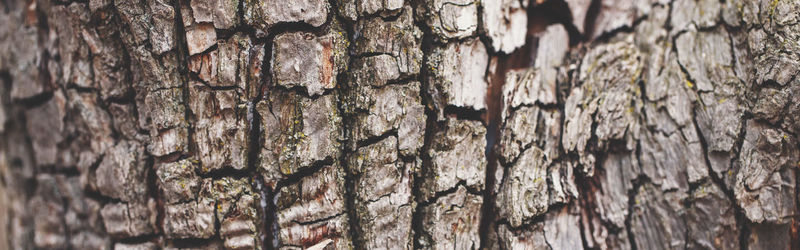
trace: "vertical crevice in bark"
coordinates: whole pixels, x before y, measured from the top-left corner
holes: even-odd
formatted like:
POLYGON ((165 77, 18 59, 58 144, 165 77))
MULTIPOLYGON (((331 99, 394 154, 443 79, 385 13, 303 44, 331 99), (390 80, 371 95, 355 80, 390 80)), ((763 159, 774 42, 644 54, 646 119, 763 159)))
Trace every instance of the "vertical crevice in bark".
POLYGON ((736 200, 730 200, 734 203, 733 205, 737 211, 736 219, 737 225, 740 231, 738 238, 740 246, 740 249, 745 250, 749 250, 749 243, 748 245, 750 234, 750 228, 747 224, 747 219, 744 214, 740 210, 740 208, 738 208, 738 204, 736 204, 736 200))
MULTIPOLYGON (((635 207, 640 201, 637 200, 641 187, 650 181, 648 177, 644 175, 640 175, 633 180, 632 179, 633 186, 628 192, 628 202, 627 213, 624 224, 625 228, 620 230, 624 230, 628 236, 629 243, 632 250, 637 250, 638 246, 636 242, 636 236, 632 230, 632 218, 635 212, 635 207)), ((637 151, 639 150, 637 146, 637 151)), ((639 155, 637 152, 637 157, 639 155)))
MULTIPOLYGON (((748 239, 750 231, 747 225, 747 219, 741 207, 737 204, 733 189, 732 187, 728 187, 722 177, 717 175, 716 171, 712 167, 709 157, 708 143, 703 135, 696 118, 697 117, 696 110, 693 108, 692 120, 702 147, 705 163, 708 168, 709 177, 713 185, 717 185, 722 191, 730 202, 734 210, 735 214, 736 225, 739 231, 738 239, 740 249, 748 249, 748 239)), ((681 70, 683 70, 684 75, 688 80, 690 76, 681 65, 681 70)), ((702 101, 698 99, 699 105, 702 105, 702 101)), ((732 165, 735 162, 731 161, 732 165)))
MULTIPOLYGON (((164 210, 165 202, 163 196, 159 190, 157 182, 158 179, 155 168, 156 159, 152 156, 148 156, 146 165, 148 170, 147 177, 146 182, 147 180, 148 193, 151 198, 155 199, 156 205, 156 210, 158 213, 156 216, 156 221, 155 225, 159 228, 163 228, 164 222, 164 210)), ((108 203, 108 199, 99 194, 95 194, 97 197, 105 199, 108 203)), ((97 164, 99 165, 103 158, 103 156, 101 156, 97 164)), ((97 168, 95 166, 92 171, 97 168)))
MULTIPOLYGON (((487 126, 487 133, 486 137, 487 143, 485 151, 487 160, 487 166, 485 176, 484 202, 482 209, 482 217, 480 231, 482 248, 490 247, 489 235, 497 220, 496 201, 497 191, 495 187, 500 180, 496 180, 496 174, 497 168, 502 168, 496 150, 501 135, 500 128, 503 124, 502 115, 504 109, 511 109, 515 107, 504 107, 503 87, 506 83, 506 74, 510 71, 533 67, 537 56, 537 48, 539 44, 539 34, 552 24, 557 23, 563 24, 570 37, 570 43, 579 41, 579 35, 576 28, 569 22, 570 16, 566 4, 562 1, 548 1, 542 4, 531 4, 526 10, 527 18, 525 42, 522 46, 507 54, 500 52, 491 57, 487 76, 489 83, 486 99, 486 111, 484 119, 487 126)), ((480 36, 485 40, 486 36, 480 36)))
POLYGON ((584 29, 583 35, 585 40, 591 40, 591 37, 594 33, 596 28, 595 26, 595 22, 601 10, 602 0, 591 0, 591 4, 590 4, 585 17, 583 25, 584 29))
MULTIPOLYGON (((740 230, 739 241, 741 249, 745 250, 749 249, 749 241, 750 233, 749 219, 747 218, 743 209, 737 201, 733 188, 733 187, 729 190, 723 185, 723 192, 725 192, 729 200, 731 201, 735 211, 736 217, 735 215, 737 226, 740 230)), ((738 138, 734 147, 735 152, 731 152, 735 154, 735 156, 731 158, 730 165, 731 167, 736 166, 737 162, 739 159, 747 128, 746 123, 752 116, 747 110, 741 120, 741 125, 738 138)), ((720 179, 721 182, 725 182, 720 179)))
POLYGON ((260 225, 259 236, 258 236, 261 241, 260 245, 262 249, 277 249, 277 243, 275 217, 275 192, 272 187, 265 185, 265 183, 262 176, 258 174, 254 174, 251 178, 254 189, 260 194, 259 209, 260 225))
MULTIPOLYGON (((365 249, 363 246, 363 242, 360 238, 358 233, 359 228, 358 228, 360 220, 358 219, 358 215, 355 209, 355 177, 349 169, 346 169, 345 189, 346 209, 346 213, 348 216, 348 221, 350 233, 350 236, 353 242, 353 249, 365 249)), ((340 158, 340 162, 346 162, 346 156, 354 152, 348 152, 348 150, 344 150, 340 158)), ((343 143, 343 145, 347 145, 347 143, 343 143)))
POLYGON ((260 122, 261 118, 255 110, 255 104, 261 99, 261 95, 259 94, 247 103, 247 118, 249 125, 248 138, 247 169, 251 174, 251 182, 253 187, 260 196, 259 205, 259 213, 260 223, 258 232, 258 236, 261 241, 261 247, 264 249, 275 249, 277 246, 274 228, 275 218, 275 206, 274 201, 275 191, 274 187, 266 185, 262 176, 257 172, 260 165, 259 153, 260 153, 262 128, 260 122))
POLYGON ((634 180, 634 185, 632 189, 628 191, 628 201, 627 214, 625 219, 624 230, 628 236, 629 245, 632 250, 637 250, 638 248, 636 242, 635 236, 632 232, 631 226, 631 222, 634 211, 634 207, 636 203, 636 199, 639 191, 640 181, 636 181, 639 179, 634 180))
MULTIPOLYGON (((502 123, 501 115, 503 111, 503 85, 504 87, 507 72, 514 69, 518 69, 530 66, 535 56, 533 50, 535 38, 528 37, 527 41, 522 47, 507 55, 502 54, 489 59, 496 62, 496 67, 492 70, 488 70, 489 83, 486 100, 487 100, 487 108, 484 118, 487 128, 486 140, 487 140, 485 151, 487 161, 487 165, 485 175, 485 186, 483 194, 484 199, 483 203, 480 229, 480 233, 482 248, 490 247, 487 240, 492 226, 497 218, 495 205, 496 192, 495 187, 498 180, 495 179, 495 173, 498 167, 503 167, 499 164, 497 154, 495 148, 498 142, 500 135, 500 127, 502 123)), ((528 29, 536 29, 540 27, 534 25, 528 29)))
MULTIPOLYGON (((189 59, 189 54, 185 29, 183 25, 181 9, 178 0, 175 0, 172 6, 175 12, 174 27, 175 44, 173 50, 175 51, 177 59, 177 69, 180 74, 179 78, 181 82, 180 87, 182 91, 184 112, 184 121, 195 121, 191 107, 189 105, 190 100, 189 71, 188 67, 189 59)), ((187 135, 188 152, 175 152, 171 155, 160 157, 156 157, 159 162, 170 162, 185 158, 192 155, 196 150, 197 146, 194 137, 195 129, 193 124, 187 124, 187 135)), ((150 170, 155 171, 155 169, 150 170)))
MULTIPOLYGON (((412 222, 411 220, 413 239, 413 249, 422 249, 423 237, 431 237, 424 234, 422 211, 423 205, 428 202, 423 199, 424 195, 423 191, 421 190, 425 177, 430 170, 432 163, 428 153, 433 140, 433 136, 439 128, 436 119, 437 113, 433 110, 434 102, 427 93, 426 90, 431 88, 430 84, 427 79, 429 73, 426 67, 421 67, 420 71, 417 77, 421 85, 420 98, 425 107, 424 112, 426 117, 423 144, 419 151, 421 162, 419 170, 415 175, 412 185, 412 192, 414 203, 414 208, 412 211, 412 222)), ((420 21, 415 19, 414 24, 419 27, 423 32, 421 48, 423 55, 422 64, 427 63, 429 55, 433 47, 433 35, 429 29, 420 21)), ((412 0, 415 5, 422 0, 412 0)))
MULTIPOLYGON (((348 77, 346 73, 337 75, 338 88, 334 91, 337 97, 336 104, 338 111, 342 117, 343 124, 341 133, 343 140, 340 147, 340 153, 338 161, 345 172, 344 191, 345 204, 349 234, 354 249, 364 249, 363 237, 359 237, 359 225, 361 223, 356 210, 356 185, 355 181, 357 177, 355 173, 352 169, 348 161, 348 157, 352 157, 357 149, 361 146, 357 138, 353 138, 352 127, 350 126, 356 118, 351 116, 348 110, 346 97, 347 91, 352 91, 356 86, 348 77)), ((345 53, 352 58, 348 62, 347 69, 355 69, 353 57, 356 57, 353 52, 355 48, 353 35, 353 31, 355 24, 343 19, 339 9, 338 2, 333 1, 331 4, 332 13, 330 19, 336 19, 327 22, 340 22, 347 33, 345 37, 349 43, 345 53)))
POLYGON ((240 1, 237 15, 241 18, 240 29, 249 35, 254 44, 263 44, 264 54, 260 66, 261 77, 257 88, 248 85, 248 90, 244 91, 249 98, 247 116, 250 130, 248 134, 249 139, 247 168, 252 174, 252 179, 255 184, 254 187, 260 195, 259 208, 259 213, 260 224, 258 228, 261 248, 267 250, 278 249, 280 244, 278 235, 279 231, 277 220, 276 196, 279 190, 280 185, 276 184, 272 185, 268 185, 264 178, 260 173, 261 159, 261 148, 264 142, 263 133, 265 128, 262 127, 260 114, 255 110, 256 106, 268 93, 271 89, 272 85, 272 78, 271 69, 274 40, 276 33, 271 33, 264 37, 259 37, 256 30, 251 26, 244 23, 245 12, 244 7, 245 1, 240 1), (257 93, 251 93, 254 89, 257 93))
POLYGON ((576 184, 581 195, 576 202, 578 203, 580 208, 580 218, 581 226, 580 224, 581 242, 584 249, 593 249, 597 247, 589 241, 593 237, 592 233, 594 228, 591 222, 596 215, 594 205, 595 204, 594 189, 596 189, 593 178, 588 177, 582 174, 576 175, 576 184))
POLYGON ((488 76, 490 80, 487 93, 487 105, 486 118, 487 128, 486 139, 487 141, 485 151, 487 161, 487 165, 485 175, 485 183, 482 208, 482 214, 479 232, 481 240, 481 249, 488 249, 488 240, 491 228, 496 218, 495 199, 496 194, 495 185, 497 180, 495 180, 495 173, 498 167, 502 167, 499 163, 494 148, 497 143, 500 132, 500 125, 501 121, 500 117, 502 101, 502 87, 505 80, 504 76, 507 70, 505 58, 496 58, 498 65, 495 73, 488 76))

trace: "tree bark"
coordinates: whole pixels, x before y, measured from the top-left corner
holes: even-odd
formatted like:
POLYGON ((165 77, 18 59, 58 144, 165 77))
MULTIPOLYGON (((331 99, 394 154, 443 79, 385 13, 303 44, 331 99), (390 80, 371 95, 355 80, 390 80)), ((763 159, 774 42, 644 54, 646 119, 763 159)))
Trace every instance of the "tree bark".
POLYGON ((5 0, 0 19, 0 249, 668 249, 800 249, 800 184, 800 42, 800 1, 794 0, 299 0, 88 0, 5 0))

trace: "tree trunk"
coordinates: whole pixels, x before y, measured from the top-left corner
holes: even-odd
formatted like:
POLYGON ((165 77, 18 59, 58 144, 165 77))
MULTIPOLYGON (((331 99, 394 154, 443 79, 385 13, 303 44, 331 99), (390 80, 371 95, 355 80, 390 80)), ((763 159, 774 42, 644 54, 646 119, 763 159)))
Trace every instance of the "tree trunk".
POLYGON ((4 0, 0 22, 0 249, 158 249, 162 248, 299 249, 800 249, 799 197, 800 155, 800 1, 794 0, 405 0, 83 0, 4 0))

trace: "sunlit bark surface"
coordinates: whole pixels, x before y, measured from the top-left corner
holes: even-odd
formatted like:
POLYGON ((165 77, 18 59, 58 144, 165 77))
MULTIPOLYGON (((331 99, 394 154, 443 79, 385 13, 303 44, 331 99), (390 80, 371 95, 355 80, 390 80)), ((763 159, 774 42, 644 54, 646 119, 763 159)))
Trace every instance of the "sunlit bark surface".
POLYGON ((800 191, 800 0, 142 0, 4 0, 0 6, 0 249, 766 249, 800 249, 800 191))

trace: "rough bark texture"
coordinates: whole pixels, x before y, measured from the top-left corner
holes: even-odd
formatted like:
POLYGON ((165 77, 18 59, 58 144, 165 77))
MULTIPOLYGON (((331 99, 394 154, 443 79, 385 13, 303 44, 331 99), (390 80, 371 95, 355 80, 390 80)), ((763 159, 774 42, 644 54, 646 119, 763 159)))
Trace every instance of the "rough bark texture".
POLYGON ((0 11, 0 249, 706 249, 800 249, 800 38, 800 0, 353 0, 5 0, 0 11))

